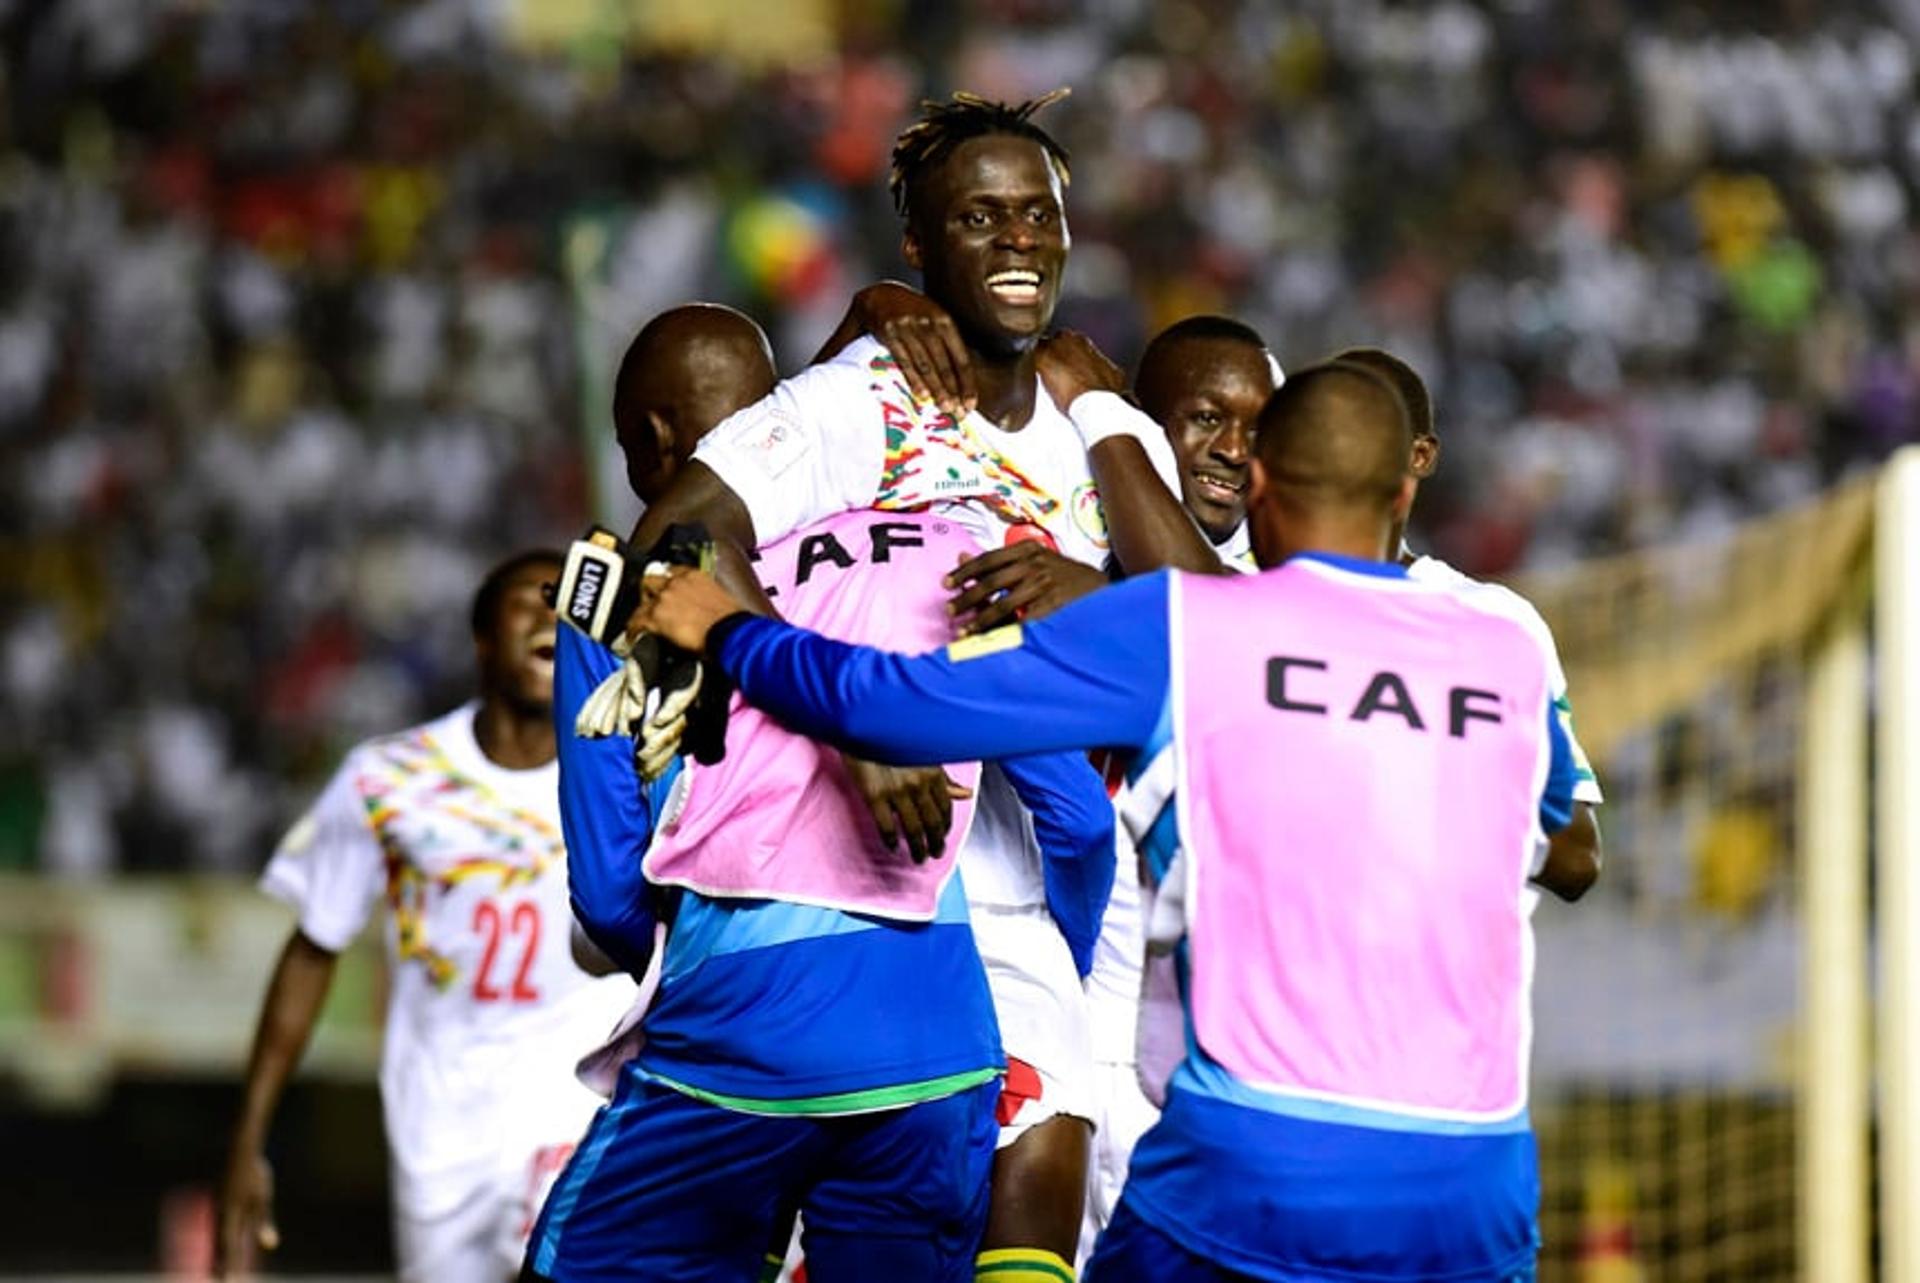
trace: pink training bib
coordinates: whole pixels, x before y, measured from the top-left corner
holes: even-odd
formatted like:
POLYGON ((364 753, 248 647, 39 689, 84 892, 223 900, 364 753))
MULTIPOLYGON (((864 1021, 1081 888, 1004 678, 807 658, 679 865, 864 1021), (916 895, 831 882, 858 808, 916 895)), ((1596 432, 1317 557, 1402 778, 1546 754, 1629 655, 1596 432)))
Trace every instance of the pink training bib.
POLYGON ((1190 1016, 1199 1047, 1239 1082, 1259 1089, 1429 1117, 1484 1121, 1511 1116, 1525 1106, 1532 944, 1524 900, 1549 756, 1547 663, 1526 631, 1443 590, 1299 559, 1248 580, 1176 575, 1171 595, 1178 816, 1185 864, 1190 1016))
MULTIPOLYGON (((691 773, 684 808, 662 826, 644 862, 649 880, 715 897, 775 899, 905 920, 931 920, 972 816, 972 800, 957 801, 943 856, 916 866, 905 850, 883 845, 871 814, 846 773, 839 753, 788 731, 736 697, 729 717, 726 758, 714 767, 687 766, 691 773)), ((756 568, 775 605, 789 621, 835 639, 913 653, 935 649, 952 639, 942 576, 979 548, 957 525, 921 512, 860 512, 835 515, 759 551, 756 568)), ((979 763, 948 766, 950 777, 971 790, 978 785, 979 763)))

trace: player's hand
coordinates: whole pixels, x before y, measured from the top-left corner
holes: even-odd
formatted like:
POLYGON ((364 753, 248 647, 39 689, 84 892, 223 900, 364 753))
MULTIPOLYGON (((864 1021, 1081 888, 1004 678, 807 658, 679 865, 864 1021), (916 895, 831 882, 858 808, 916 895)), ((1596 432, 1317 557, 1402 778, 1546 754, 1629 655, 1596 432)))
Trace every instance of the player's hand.
POLYGON ((972 791, 950 779, 941 767, 892 767, 842 754, 850 778, 867 803, 884 842, 895 849, 904 838, 910 858, 917 864, 941 856, 952 820, 952 801, 972 797, 972 791))
POLYGON ((969 353, 954 322, 946 310, 920 292, 896 282, 883 282, 864 288, 854 296, 852 310, 859 325, 889 349, 915 399, 933 404, 955 419, 962 418, 978 404, 969 353))
POLYGON ((272 1214, 273 1178, 271 1168, 264 1156, 251 1149, 235 1151, 230 1157, 221 1190, 218 1224, 214 1247, 214 1277, 230 1278, 250 1269, 258 1253, 274 1251, 281 1241, 272 1214))
POLYGON ((1062 331, 1045 338, 1036 350, 1036 368, 1048 393, 1062 411, 1066 412, 1080 395, 1090 391, 1125 392, 1126 376, 1083 334, 1072 331, 1062 331))
POLYGON ((948 604, 949 613, 961 623, 963 634, 978 634, 1017 620, 1042 617, 1108 584, 1104 573, 1067 557, 1037 541, 1024 541, 964 559, 943 581, 948 588, 958 590, 948 604))
POLYGON ((703 654, 709 629, 721 620, 742 610, 746 607, 711 575, 689 567, 674 566, 661 573, 651 573, 645 578, 640 603, 629 621, 629 632, 652 633, 693 654, 703 654))

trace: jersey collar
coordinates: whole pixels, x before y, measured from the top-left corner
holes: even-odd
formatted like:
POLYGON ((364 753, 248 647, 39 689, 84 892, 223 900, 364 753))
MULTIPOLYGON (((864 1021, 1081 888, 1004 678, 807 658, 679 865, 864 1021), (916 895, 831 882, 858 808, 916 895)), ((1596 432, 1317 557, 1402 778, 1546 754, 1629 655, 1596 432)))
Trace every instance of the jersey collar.
POLYGON ((1390 579, 1404 579, 1409 578, 1407 568, 1396 561, 1381 561, 1326 552, 1312 551, 1297 554, 1295 559, 1316 561, 1352 573, 1390 579))

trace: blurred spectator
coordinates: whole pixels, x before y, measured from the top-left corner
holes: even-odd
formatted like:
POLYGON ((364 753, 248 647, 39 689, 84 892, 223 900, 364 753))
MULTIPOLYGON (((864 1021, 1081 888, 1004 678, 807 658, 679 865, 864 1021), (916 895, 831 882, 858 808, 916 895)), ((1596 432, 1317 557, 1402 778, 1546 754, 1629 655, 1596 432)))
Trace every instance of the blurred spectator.
POLYGON ((1260 326, 1289 365, 1349 343, 1382 343, 1411 358, 1436 388, 1449 460, 1423 508, 1426 542, 1481 574, 1726 530, 1920 436, 1920 243, 1910 218, 1920 166, 1914 54, 1920 3, 1544 0, 1202 0, 757 3, 542 6, 531 0, 277 0, 271 4, 54 0, 0 11, 0 863, 88 876, 121 869, 245 870, 346 739, 417 720, 464 688, 463 603, 475 572, 504 548, 569 534, 604 468, 606 367, 645 315, 691 295, 727 299, 766 320, 790 367, 829 329, 852 285, 901 270, 883 181, 888 143, 916 99, 960 86, 1016 98, 1071 82, 1075 95, 1047 122, 1073 150, 1075 255, 1063 316, 1127 359, 1156 327, 1192 310, 1229 310, 1260 326))

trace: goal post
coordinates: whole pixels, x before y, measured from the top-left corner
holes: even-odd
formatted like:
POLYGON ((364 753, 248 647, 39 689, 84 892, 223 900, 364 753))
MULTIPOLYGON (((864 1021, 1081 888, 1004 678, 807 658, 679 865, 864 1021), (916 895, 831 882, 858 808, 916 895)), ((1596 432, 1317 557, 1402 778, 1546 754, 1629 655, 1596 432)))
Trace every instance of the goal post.
POLYGON ((1800 1047, 1803 1089, 1799 1120, 1799 1254, 1806 1283, 1866 1283, 1871 1278, 1870 1053, 1868 966, 1868 605, 1860 591, 1844 595, 1812 643, 1806 689, 1800 775, 1800 860, 1804 934, 1801 980, 1804 1007, 1800 1047))
POLYGON ((1890 830, 1869 831, 1869 796, 1883 826, 1916 814, 1887 804, 1896 771, 1912 772, 1915 692, 1888 672, 1910 662, 1918 629, 1888 623, 1902 592, 1920 590, 1920 553, 1913 548, 1912 463, 1851 480, 1799 507, 1750 521, 1718 538, 1663 545, 1541 573, 1516 584, 1553 626, 1569 676, 1577 730, 1607 794, 1600 813, 1607 862, 1599 885, 1576 906, 1542 903, 1537 916, 1534 1117, 1542 1161, 1542 1283, 1864 1283, 1873 1277, 1920 1283, 1920 1273, 1895 1275, 1891 1253, 1920 1246, 1886 1230, 1920 1194, 1920 1184, 1892 1190, 1880 1172, 1883 1215, 1874 1215, 1876 1149, 1902 1142, 1920 1174, 1920 1145, 1887 1110, 1890 1078, 1915 1091, 1920 1048, 1886 1038, 1904 1017, 1909 1035, 1920 1034, 1920 978, 1900 979, 1920 962, 1920 868, 1913 868, 1904 920, 1885 890, 1890 830), (1876 884, 1869 846, 1883 861, 1876 884), (1887 951, 1897 933, 1910 951, 1887 951))
POLYGON ((1920 1283, 1920 1074, 1920 447, 1908 447, 1894 456, 1879 479, 1875 518, 1876 774, 1874 793, 1877 814, 1875 926, 1878 951, 1878 1068, 1881 1277, 1887 1283, 1920 1283))

